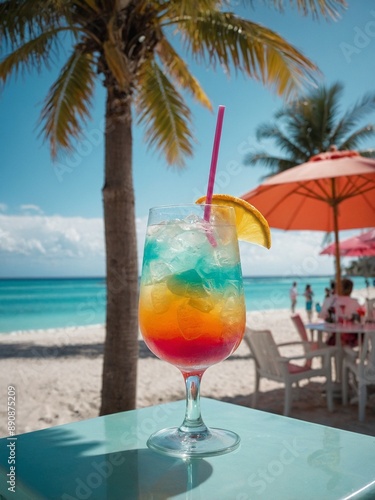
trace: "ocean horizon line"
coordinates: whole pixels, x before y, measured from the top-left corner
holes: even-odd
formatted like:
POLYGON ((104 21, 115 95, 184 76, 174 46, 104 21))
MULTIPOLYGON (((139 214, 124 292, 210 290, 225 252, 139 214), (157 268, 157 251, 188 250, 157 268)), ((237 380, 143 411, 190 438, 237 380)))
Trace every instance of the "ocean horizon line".
MULTIPOLYGON (((51 277, 34 277, 0 278, 0 332, 6 332, 22 330, 31 330, 70 326, 81 326, 105 323, 106 307, 107 284, 104 276, 69 276, 51 277)), ((330 286, 333 275, 318 275, 320 276, 282 275, 276 276, 270 275, 244 276, 243 280, 246 309, 250 311, 259 310, 284 309, 290 307, 290 300, 289 291, 294 280, 301 290, 298 306, 304 306, 302 291, 308 283, 312 286, 315 302, 321 303, 324 298, 325 289, 330 286)), ((353 281, 357 290, 362 288, 366 285, 362 277, 354 277, 353 281)))
MULTIPOLYGON (((0 277, 0 281, 23 280, 71 280, 92 279, 90 280, 100 279, 105 280, 107 276, 103 275, 104 276, 32 276, 0 277)), ((258 278, 283 279, 290 279, 313 278, 334 278, 334 273, 331 274, 325 274, 287 275, 243 275, 244 279, 254 278, 258 278)), ((353 275, 345 274, 345 276, 351 276, 353 275)))

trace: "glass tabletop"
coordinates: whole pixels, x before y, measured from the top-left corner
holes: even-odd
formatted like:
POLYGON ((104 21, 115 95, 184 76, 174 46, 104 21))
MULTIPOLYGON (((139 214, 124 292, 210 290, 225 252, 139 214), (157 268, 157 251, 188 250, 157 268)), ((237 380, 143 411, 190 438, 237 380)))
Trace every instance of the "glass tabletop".
POLYGON ((146 441, 151 433, 166 426, 179 424, 185 402, 181 401, 68 424, 0 440, 0 498, 23 500, 52 499, 70 500, 75 499, 121 500, 128 499, 209 499, 213 498, 243 500, 276 498, 280 500, 359 498, 375 498, 375 438, 230 404, 202 398, 202 407, 209 425, 234 429, 241 437, 241 446, 232 453, 208 459, 196 459, 189 462, 160 455, 146 448, 146 441), (16 455, 16 496, 9 492, 7 483, 9 446, 13 441, 16 455))

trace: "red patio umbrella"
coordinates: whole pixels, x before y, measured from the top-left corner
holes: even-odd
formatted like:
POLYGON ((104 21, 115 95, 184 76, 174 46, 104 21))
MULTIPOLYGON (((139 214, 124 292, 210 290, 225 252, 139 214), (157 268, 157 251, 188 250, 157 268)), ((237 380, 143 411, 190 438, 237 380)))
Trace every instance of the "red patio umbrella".
POLYGON ((251 203, 262 212, 267 219, 271 227, 289 230, 299 230, 308 229, 329 232, 333 231, 335 236, 336 276, 338 293, 341 293, 341 273, 339 243, 339 230, 371 227, 375 226, 375 160, 363 157, 354 151, 341 151, 333 150, 315 156, 305 163, 287 170, 268 179, 255 189, 241 196, 245 200, 251 203))

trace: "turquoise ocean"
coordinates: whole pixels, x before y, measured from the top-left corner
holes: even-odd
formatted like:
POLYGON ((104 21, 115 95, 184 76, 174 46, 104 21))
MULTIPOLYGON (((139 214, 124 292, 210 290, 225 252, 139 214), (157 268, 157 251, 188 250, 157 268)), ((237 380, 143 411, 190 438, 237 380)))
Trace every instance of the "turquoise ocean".
MULTIPOLYGON (((106 287, 104 278, 76 278, 36 279, 0 279, 0 333, 5 333, 13 331, 42 329, 100 324, 105 324, 105 309, 106 287)), ((322 303, 324 296, 324 289, 330 285, 331 276, 322 277, 244 277, 244 286, 247 310, 251 311, 273 309, 284 309, 290 307, 289 290, 293 281, 298 283, 298 293, 302 294, 307 283, 312 286, 315 302, 322 303)), ((354 277, 355 289, 365 288, 364 278, 354 277)), ((298 296, 297 307, 304 307, 304 296, 298 296)))

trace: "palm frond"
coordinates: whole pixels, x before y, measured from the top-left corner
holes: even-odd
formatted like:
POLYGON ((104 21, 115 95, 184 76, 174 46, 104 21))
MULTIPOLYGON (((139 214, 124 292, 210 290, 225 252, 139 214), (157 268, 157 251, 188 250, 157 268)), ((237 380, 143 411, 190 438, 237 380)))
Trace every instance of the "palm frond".
POLYGON ((279 172, 295 166, 297 165, 293 160, 286 158, 274 156, 265 151, 248 152, 244 159, 244 164, 251 166, 263 166, 271 171, 271 173, 279 172))
POLYGON ((233 69, 243 71, 252 77, 273 88, 280 95, 289 96, 296 92, 304 80, 313 81, 313 75, 317 67, 278 34, 262 26, 240 18, 231 13, 210 11, 202 13, 194 18, 177 19, 178 25, 187 48, 191 50, 193 56, 200 62, 208 57, 209 63, 214 66, 220 64, 229 74, 233 69))
POLYGON ((259 125, 256 132, 256 136, 258 140, 270 139, 274 140, 276 144, 281 150, 285 152, 291 157, 295 159, 300 159, 301 163, 306 160, 308 157, 306 148, 301 147, 297 144, 294 143, 292 139, 287 136, 278 126, 270 123, 266 123, 259 125))
MULTIPOLYGON (((340 17, 340 13, 347 5, 346 0, 290 0, 288 4, 296 7, 300 13, 306 16, 311 14, 313 18, 317 19, 320 15, 326 18, 338 19, 340 17)), ((282 12, 285 10, 285 0, 263 0, 263 3, 270 5, 271 7, 275 7, 282 12)))
POLYGON ((27 71, 31 71, 35 69, 40 72, 43 66, 49 68, 52 58, 52 49, 60 47, 58 38, 59 30, 54 30, 50 31, 46 31, 39 36, 23 44, 3 59, 0 63, 0 78, 4 84, 13 73, 17 78, 19 73, 23 74, 27 71))
POLYGON ((139 113, 138 122, 145 126, 147 143, 149 147, 154 147, 163 151, 168 164, 184 165, 184 156, 192 156, 192 143, 193 137, 190 131, 190 124, 191 118, 190 113, 181 96, 163 73, 159 66, 154 62, 145 63, 141 74, 136 101, 136 106, 139 113))
POLYGON ((283 122, 287 134, 300 149, 306 151, 309 157, 320 152, 328 150, 331 145, 338 143, 334 136, 340 105, 340 101, 343 91, 343 86, 340 82, 336 82, 329 87, 321 86, 304 96, 302 96, 275 114, 275 118, 283 122))
POLYGON ((349 133, 352 129, 355 126, 366 116, 371 113, 375 111, 375 93, 371 92, 372 93, 366 93, 353 107, 348 110, 338 122, 332 135, 334 144, 340 143, 347 133, 349 133))
POLYGON ((302 96, 290 105, 283 114, 279 114, 279 118, 282 118, 288 131, 288 135, 294 138, 294 142, 299 145, 308 152, 310 156, 319 152, 327 150, 331 143, 330 139, 336 123, 339 106, 339 101, 343 88, 342 83, 336 83, 329 87, 322 86, 315 89, 305 96, 302 96))
POLYGON ((375 158, 375 149, 366 149, 364 150, 359 150, 358 153, 362 156, 368 158, 375 158))
POLYGON ((341 144, 336 145, 341 149, 355 150, 363 140, 370 138, 375 138, 375 125, 371 124, 372 125, 367 125, 358 129, 348 136, 341 144))
POLYGON ((212 111, 211 102, 197 80, 189 71, 187 65, 180 57, 171 45, 164 37, 157 46, 156 50, 167 72, 176 82, 181 87, 191 93, 194 98, 201 104, 212 111))
POLYGON ((49 140, 51 148, 52 157, 55 158, 59 149, 72 150, 72 139, 80 136, 82 124, 90 115, 89 110, 93 93, 95 76, 93 65, 93 56, 76 47, 74 51, 62 69, 58 78, 51 88, 45 101, 41 116, 41 122, 44 123, 42 130, 44 137, 49 140))
POLYGON ((267 139, 272 141, 291 161, 288 165, 283 158, 277 166, 278 158, 271 155, 269 160, 265 151, 260 155, 253 154, 247 157, 244 161, 258 162, 266 167, 281 171, 306 161, 314 155, 327 150, 334 145, 340 150, 354 149, 364 156, 373 157, 374 150, 359 151, 359 144, 366 139, 375 137, 375 124, 371 123, 364 125, 360 128, 354 129, 358 121, 363 118, 365 114, 375 110, 375 94, 367 94, 338 122, 338 116, 340 109, 340 101, 344 88, 343 83, 337 82, 328 87, 323 86, 310 92, 305 96, 301 96, 290 104, 284 106, 274 114, 276 122, 260 124, 256 131, 256 135, 259 140, 267 139))
POLYGON ((76 5, 85 10, 89 12, 92 11, 98 14, 100 14, 101 11, 100 8, 95 0, 76 0, 76 5))
POLYGON ((309 95, 310 103, 308 116, 311 124, 313 132, 317 136, 312 139, 315 143, 320 145, 320 150, 323 151, 328 145, 324 143, 327 139, 331 142, 330 138, 332 136, 340 105, 340 101, 343 91, 343 86, 340 82, 336 82, 329 87, 322 86, 314 92, 309 95))
POLYGON ((169 23, 168 20, 179 19, 186 17, 190 18, 194 18, 200 15, 201 12, 219 10, 220 4, 225 3, 220 0, 170 0, 164 3, 164 7, 163 12, 160 18, 163 25, 163 21, 169 23))
POLYGON ((46 31, 50 31, 62 26, 62 21, 68 5, 61 0, 60 1, 52 0, 30 0, 26 1, 18 0, 8 0, 0 4, 0 42, 1 51, 13 50, 22 44, 27 43, 30 39, 38 37, 46 31))

